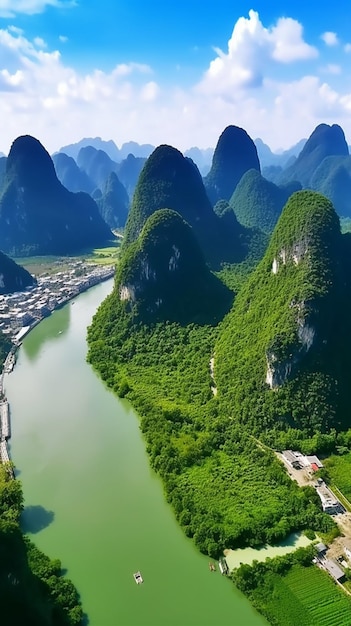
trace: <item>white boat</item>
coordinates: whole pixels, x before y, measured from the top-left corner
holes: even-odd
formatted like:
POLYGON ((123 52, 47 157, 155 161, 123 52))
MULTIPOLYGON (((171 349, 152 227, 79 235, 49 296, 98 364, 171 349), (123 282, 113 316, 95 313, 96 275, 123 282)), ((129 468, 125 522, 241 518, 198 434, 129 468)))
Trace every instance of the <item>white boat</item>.
POLYGON ((136 583, 139 584, 143 583, 143 579, 141 574, 139 570, 138 572, 134 573, 133 576, 136 583))

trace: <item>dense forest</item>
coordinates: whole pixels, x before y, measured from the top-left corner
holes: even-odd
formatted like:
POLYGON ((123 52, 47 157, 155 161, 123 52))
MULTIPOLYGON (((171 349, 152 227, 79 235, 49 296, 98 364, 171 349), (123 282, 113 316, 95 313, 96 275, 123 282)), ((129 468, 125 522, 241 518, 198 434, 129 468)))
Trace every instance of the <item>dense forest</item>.
POLYGON ((0 465, 0 593, 1 621, 4 625, 49 626, 70 626, 82 624, 83 614, 78 594, 72 582, 68 579, 62 576, 61 564, 59 560, 51 560, 45 555, 20 531, 20 517, 23 506, 23 496, 20 482, 11 478, 5 465, 0 465))
MULTIPOLYGON (((121 273, 117 272, 115 290, 100 307, 88 332, 89 352, 88 358, 104 379, 119 395, 128 397, 139 412, 152 464, 163 478, 167 495, 183 528, 203 552, 216 556, 227 546, 257 545, 282 539, 295 530, 310 529, 332 535, 336 530, 333 519, 322 513, 319 499, 313 488, 302 489, 292 482, 272 451, 259 440, 277 446, 292 439, 292 433, 308 452, 336 446, 342 436, 336 434, 341 424, 334 402, 331 374, 321 369, 322 349, 330 324, 328 315, 341 279, 337 253, 341 248, 341 236, 338 219, 330 202, 318 194, 305 191, 295 193, 285 208, 262 260, 240 289, 231 312, 220 322, 202 323, 154 319, 141 315, 133 315, 127 302, 121 298, 121 273), (268 351, 273 351, 289 374, 278 389, 271 389, 265 380, 268 351), (314 323, 317 335, 309 363, 309 345, 300 329, 314 323), (281 259, 278 273, 271 272, 274 259, 281 259), (285 368, 285 360, 292 358, 293 366, 285 368), (296 367, 306 359, 306 369, 296 367), (283 261, 279 256, 282 250, 287 251, 283 261), (214 380, 211 376, 211 361, 214 366, 214 380), (300 255, 297 264, 293 256, 300 255), (296 358, 291 356, 296 348, 296 358)), ((137 272, 140 280, 148 281, 148 277, 137 272)), ((127 267, 131 257, 125 251, 127 267)), ((148 230, 147 223, 140 241, 148 230)))

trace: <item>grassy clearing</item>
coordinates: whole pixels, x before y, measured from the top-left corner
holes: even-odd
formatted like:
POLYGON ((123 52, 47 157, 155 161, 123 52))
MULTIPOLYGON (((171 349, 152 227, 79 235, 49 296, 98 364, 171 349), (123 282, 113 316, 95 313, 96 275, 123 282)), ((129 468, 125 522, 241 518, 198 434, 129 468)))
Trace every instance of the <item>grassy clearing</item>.
POLYGON ((59 271, 63 272, 69 269, 72 262, 79 260, 95 264, 108 265, 115 263, 118 257, 120 248, 120 239, 116 239, 113 245, 103 248, 96 248, 92 250, 88 250, 79 255, 73 256, 53 256, 55 255, 45 256, 21 257, 13 258, 17 264, 21 265, 33 275, 38 276, 45 273, 53 274, 59 271))
POLYGON ((273 591, 270 601, 267 606, 267 614, 273 618, 272 622, 284 626, 291 626, 296 623, 302 626, 316 625, 321 626, 349 626, 351 622, 351 599, 340 589, 335 584, 327 574, 316 567, 305 568, 295 564, 286 576, 275 576, 273 582, 273 591))

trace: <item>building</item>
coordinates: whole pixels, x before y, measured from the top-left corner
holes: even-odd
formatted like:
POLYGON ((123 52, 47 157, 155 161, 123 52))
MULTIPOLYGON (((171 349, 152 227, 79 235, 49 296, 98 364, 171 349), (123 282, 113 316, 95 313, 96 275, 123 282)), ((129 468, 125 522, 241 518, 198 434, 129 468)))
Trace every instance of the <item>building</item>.
POLYGON ((316 490, 321 500, 322 506, 324 512, 332 515, 337 513, 344 512, 344 509, 341 504, 334 495, 324 482, 320 480, 317 485, 316 490))
POLYGON ((318 558, 324 558, 327 551, 327 547, 325 544, 321 543, 317 543, 315 547, 316 549, 318 558))
POLYGON ((317 456, 313 455, 314 456, 306 456, 306 458, 308 462, 312 467, 314 469, 313 465, 317 467, 317 470, 322 468, 324 467, 322 463, 317 456))
POLYGON ((343 544, 344 551, 347 558, 347 559, 351 560, 351 540, 347 538, 343 538, 342 542, 343 544))
POLYGON ((333 560, 329 559, 325 559, 323 563, 323 566, 329 574, 333 577, 335 581, 341 583, 345 581, 345 575, 343 571, 333 560))
POLYGON ((296 455, 296 453, 291 450, 285 450, 281 453, 284 459, 288 464, 291 467, 295 469, 301 469, 302 467, 299 459, 296 455))

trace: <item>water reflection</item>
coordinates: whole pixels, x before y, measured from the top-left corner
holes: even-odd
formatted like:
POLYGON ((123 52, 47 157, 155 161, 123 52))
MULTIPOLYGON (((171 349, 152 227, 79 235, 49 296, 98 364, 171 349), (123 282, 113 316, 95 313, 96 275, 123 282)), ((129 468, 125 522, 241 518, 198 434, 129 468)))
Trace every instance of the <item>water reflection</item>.
POLYGON ((46 509, 40 505, 32 505, 30 506, 26 506, 23 511, 21 517, 21 526, 24 533, 28 533, 35 534, 41 531, 48 526, 53 522, 55 517, 54 512, 46 509))
POLYGON ((55 311, 55 314, 50 316, 47 320, 43 320, 36 328, 35 337, 31 332, 23 343, 23 349, 26 355, 31 361, 37 358, 45 344, 62 338, 68 330, 70 322, 71 306, 68 305, 55 311), (46 322, 50 319, 49 323, 46 322))

